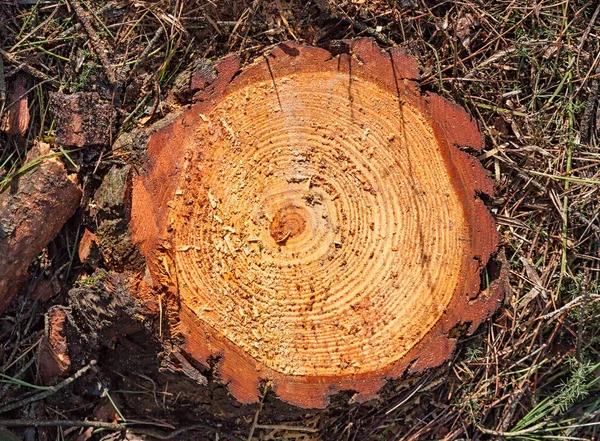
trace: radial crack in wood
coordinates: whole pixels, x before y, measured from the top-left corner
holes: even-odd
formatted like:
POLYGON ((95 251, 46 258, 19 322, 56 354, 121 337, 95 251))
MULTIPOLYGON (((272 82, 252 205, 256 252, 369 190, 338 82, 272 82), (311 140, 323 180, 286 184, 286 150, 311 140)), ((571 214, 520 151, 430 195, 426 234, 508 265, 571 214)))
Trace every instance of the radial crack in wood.
POLYGON ((134 238, 145 257, 156 290, 166 289, 177 309, 169 318, 173 333, 179 333, 186 341, 180 350, 207 367, 211 358, 218 357, 218 375, 240 402, 256 402, 260 381, 269 380, 280 399, 305 407, 322 407, 336 390, 356 390, 360 399, 372 398, 388 378, 396 378, 406 371, 437 366, 449 357, 457 340, 449 332, 463 322, 471 333, 498 305, 502 294, 501 278, 490 280, 480 293, 480 275, 499 244, 494 221, 478 195, 493 193, 493 185, 478 161, 458 147, 481 151, 484 141, 475 122, 459 107, 435 95, 421 95, 415 80, 418 76, 416 60, 397 50, 382 51, 370 38, 347 42, 348 53, 334 55, 326 50, 289 43, 279 45, 249 67, 239 72, 239 61, 232 55, 215 64, 216 78, 207 79, 195 105, 149 137, 147 169, 134 181, 131 224, 134 238))

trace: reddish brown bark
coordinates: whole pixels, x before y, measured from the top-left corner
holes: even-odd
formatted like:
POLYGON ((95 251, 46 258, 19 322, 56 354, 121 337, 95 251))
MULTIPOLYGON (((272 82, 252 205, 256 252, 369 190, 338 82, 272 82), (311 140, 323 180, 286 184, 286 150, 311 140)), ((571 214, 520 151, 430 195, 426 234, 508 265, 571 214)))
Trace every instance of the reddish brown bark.
POLYGON ((86 263, 92 265, 97 265, 100 259, 100 253, 98 245, 98 240, 95 234, 91 233, 88 229, 85 229, 83 234, 79 242, 78 251, 78 255, 79 259, 82 263, 86 263))
POLYGON ((13 82, 7 101, 7 106, 6 114, 2 122, 0 129, 12 135, 17 135, 24 136, 28 129, 30 118, 28 106, 27 87, 26 77, 23 75, 18 75, 13 82))
POLYGON ((55 379, 67 376, 70 372, 71 362, 68 351, 68 343, 66 335, 66 326, 67 314, 63 308, 55 306, 46 313, 44 335, 42 342, 42 347, 39 357, 39 370, 41 379, 43 384, 49 384, 55 379))
POLYGON ((44 248, 56 235, 65 223, 73 214, 79 203, 82 194, 74 176, 69 176, 59 158, 51 157, 48 144, 40 143, 30 152, 25 163, 40 162, 24 174, 14 179, 10 188, 0 194, 0 313, 2 313, 26 277, 28 267, 44 248))

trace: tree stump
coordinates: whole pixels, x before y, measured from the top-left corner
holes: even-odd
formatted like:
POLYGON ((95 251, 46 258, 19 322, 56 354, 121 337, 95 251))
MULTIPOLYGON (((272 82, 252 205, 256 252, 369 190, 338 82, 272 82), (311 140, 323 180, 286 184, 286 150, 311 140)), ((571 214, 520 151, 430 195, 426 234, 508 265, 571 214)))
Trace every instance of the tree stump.
POLYGON ((290 43, 280 44, 242 70, 239 59, 231 55, 192 75, 189 86, 196 103, 155 130, 146 141, 147 155, 131 187, 130 236, 145 260, 145 269, 132 278, 136 301, 159 314, 152 330, 178 359, 211 369, 240 403, 258 402, 260 382, 268 382, 279 398, 302 408, 326 407, 330 394, 353 389, 360 401, 374 397, 387 380, 441 364, 451 355, 461 330, 469 334, 498 307, 502 294, 502 279, 490 264, 499 244, 495 223, 481 197, 493 194, 493 184, 472 152, 481 152, 484 142, 476 124, 463 109, 436 95, 419 91, 417 61, 396 49, 382 50, 370 38, 344 42, 337 52, 290 43))

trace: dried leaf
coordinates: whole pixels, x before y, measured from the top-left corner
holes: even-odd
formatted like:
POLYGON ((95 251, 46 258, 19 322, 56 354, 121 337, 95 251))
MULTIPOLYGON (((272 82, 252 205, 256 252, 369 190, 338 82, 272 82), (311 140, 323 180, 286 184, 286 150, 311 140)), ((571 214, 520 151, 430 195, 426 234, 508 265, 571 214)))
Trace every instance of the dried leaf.
POLYGON ((470 50, 470 44, 472 28, 478 27, 480 23, 472 14, 468 13, 461 16, 458 20, 456 26, 455 33, 456 37, 460 40, 462 45, 468 50, 470 50))

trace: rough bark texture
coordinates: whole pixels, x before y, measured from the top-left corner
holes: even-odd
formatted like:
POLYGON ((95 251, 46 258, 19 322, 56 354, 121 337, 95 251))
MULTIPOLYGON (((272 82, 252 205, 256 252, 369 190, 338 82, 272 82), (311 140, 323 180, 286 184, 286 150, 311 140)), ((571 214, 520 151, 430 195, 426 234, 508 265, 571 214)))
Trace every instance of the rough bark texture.
POLYGON ((71 363, 66 335, 66 327, 67 313, 63 307, 55 306, 48 311, 45 316, 45 326, 41 349, 39 353, 39 370, 41 378, 43 384, 49 384, 58 378, 64 377, 68 375, 71 367, 71 363))
POLYGON ((346 42, 334 52, 290 43, 281 44, 244 71, 235 55, 226 57, 209 68, 196 70, 189 81, 197 103, 148 138, 145 171, 133 181, 131 230, 147 265, 146 286, 133 292, 143 303, 159 298, 163 314, 161 337, 191 362, 212 370, 242 404, 259 400, 259 383, 268 380, 278 397, 301 407, 324 407, 330 395, 342 390, 356 390, 358 400, 372 399, 388 379, 439 365, 451 355, 461 328, 470 333, 498 306, 502 295, 502 268, 493 269, 498 240, 494 222, 480 196, 493 194, 493 185, 477 160, 464 150, 481 151, 484 143, 476 123, 459 107, 435 95, 421 93, 416 84, 418 73, 416 61, 397 50, 382 51, 370 38, 346 42), (490 284, 481 286, 480 276, 487 267, 490 284))
MULTIPOLYGON (((143 290, 144 281, 138 281, 133 273, 118 273, 113 271, 98 270, 82 280, 68 294, 64 332, 68 347, 68 356, 71 361, 71 371, 76 371, 94 360, 98 362, 94 380, 87 383, 86 393, 90 393, 89 384, 96 384, 110 389, 139 390, 156 390, 159 394, 121 394, 123 411, 143 411, 145 415, 177 421, 183 424, 195 422, 209 422, 233 424, 241 418, 250 420, 256 411, 256 406, 243 406, 232 396, 217 374, 206 369, 177 347, 178 341, 169 337, 168 323, 161 323, 161 303, 166 308, 165 301, 155 297, 143 301, 137 298, 143 290), (166 397, 156 399, 165 390, 166 397)), ((306 411, 283 403, 270 394, 264 400, 261 415, 277 422, 304 415, 306 411)))
POLYGON ((111 267, 117 268, 122 271, 126 269, 138 268, 142 266, 143 262, 138 251, 132 242, 130 236, 129 224, 131 207, 131 187, 133 171, 132 166, 128 165, 121 168, 116 167, 111 168, 103 182, 94 195, 94 214, 98 226, 94 239, 99 245, 102 256, 105 262, 111 267))
POLYGON ((64 146, 78 147, 97 146, 105 146, 110 144, 114 128, 113 107, 108 103, 102 103, 99 93, 91 92, 81 92, 69 95, 57 93, 52 94, 51 99, 52 110, 56 119, 56 133, 55 140, 57 144, 64 146))
POLYGON ((27 81, 25 75, 18 75, 12 83, 12 87, 9 94, 7 102, 8 108, 0 129, 12 135, 17 135, 24 136, 29 126, 30 117, 28 108, 27 85, 27 81))
POLYGON ((59 158, 53 157, 44 157, 50 153, 48 144, 39 143, 28 155, 26 163, 40 162, 28 171, 14 180, 11 187, 0 195, 0 313, 2 313, 27 275, 28 266, 59 231, 67 220, 72 216, 79 203, 81 196, 81 190, 74 178, 68 175, 59 158))

